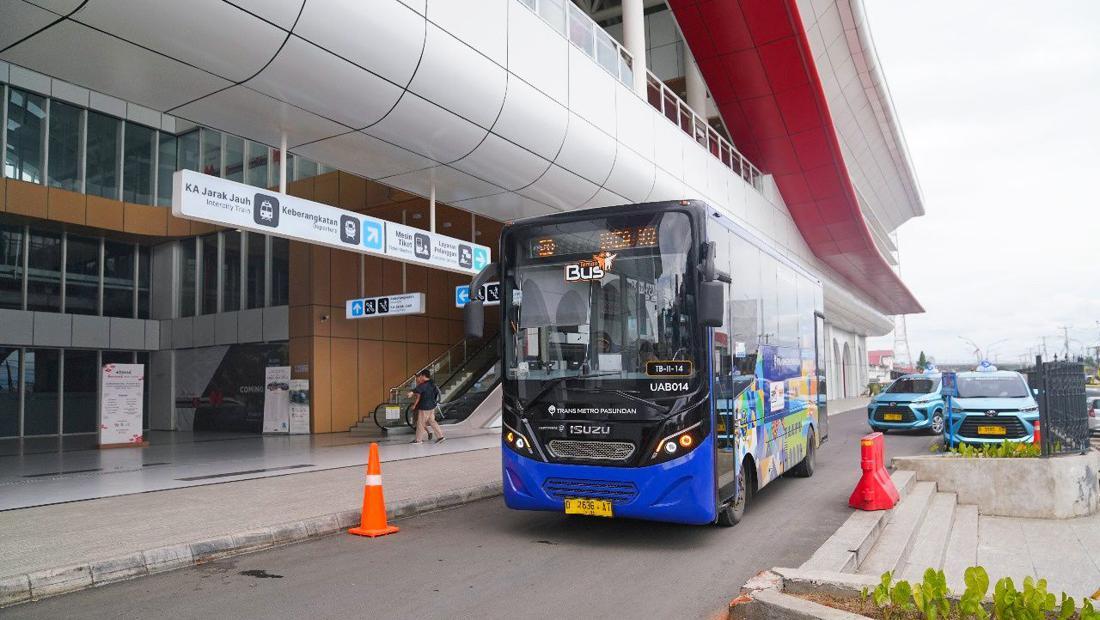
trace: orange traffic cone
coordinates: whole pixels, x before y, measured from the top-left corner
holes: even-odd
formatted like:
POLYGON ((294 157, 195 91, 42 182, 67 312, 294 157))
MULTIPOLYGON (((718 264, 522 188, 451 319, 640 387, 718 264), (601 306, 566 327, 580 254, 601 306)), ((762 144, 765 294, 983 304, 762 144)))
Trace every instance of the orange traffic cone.
POLYGON ((378 448, 377 443, 371 443, 369 453, 360 526, 349 529, 349 533, 362 536, 375 537, 398 532, 400 528, 387 524, 378 448))

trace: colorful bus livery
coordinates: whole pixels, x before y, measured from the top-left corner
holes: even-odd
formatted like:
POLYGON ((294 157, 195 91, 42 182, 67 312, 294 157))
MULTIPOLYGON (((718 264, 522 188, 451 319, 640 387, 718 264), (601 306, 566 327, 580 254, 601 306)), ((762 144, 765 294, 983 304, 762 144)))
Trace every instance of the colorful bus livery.
MULTIPOLYGON (((647 519, 694 524, 739 522, 753 493, 782 474, 812 476, 816 449, 827 435, 824 382, 822 292, 818 280, 718 212, 695 200, 574 211, 516 222, 503 228, 498 263, 491 264, 475 278, 470 290, 479 290, 482 282, 499 279, 501 303, 503 470, 505 502, 510 508, 647 519)), ((467 332, 477 337, 483 329, 482 304, 476 300, 466 306, 467 332)))

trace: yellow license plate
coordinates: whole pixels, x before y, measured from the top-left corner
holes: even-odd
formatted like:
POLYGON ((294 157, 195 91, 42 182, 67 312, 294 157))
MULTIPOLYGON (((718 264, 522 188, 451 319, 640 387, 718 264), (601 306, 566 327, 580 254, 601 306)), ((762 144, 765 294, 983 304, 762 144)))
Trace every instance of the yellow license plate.
POLYGON ((609 517, 613 517, 612 506, 612 502, 608 500, 576 498, 568 498, 564 500, 565 514, 575 514, 591 516, 609 517))
POLYGON ((979 435, 1006 435, 1006 431, 1005 427, 1001 426, 978 426, 977 430, 979 435))
POLYGON ((887 413, 882 416, 885 421, 901 421, 903 418, 902 414, 887 413))

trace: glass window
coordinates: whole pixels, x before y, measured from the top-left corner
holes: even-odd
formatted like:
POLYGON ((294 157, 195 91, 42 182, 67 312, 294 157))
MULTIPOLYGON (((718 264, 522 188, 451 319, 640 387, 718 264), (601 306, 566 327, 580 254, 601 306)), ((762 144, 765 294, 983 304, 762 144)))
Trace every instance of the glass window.
POLYGON ((566 0, 540 0, 539 5, 539 13, 542 18, 561 34, 565 34, 566 30, 565 25, 565 4, 566 0))
POLYGON ((86 193, 112 199, 118 199, 119 162, 119 138, 121 123, 118 119, 94 112, 89 111, 87 120, 86 193))
POLYGON ((81 191, 80 175, 81 171, 80 160, 82 155, 81 134, 83 130, 82 109, 54 100, 50 104, 49 127, 49 150, 48 179, 51 186, 75 192, 81 191))
POLYGON ((32 231, 29 238, 28 287, 27 310, 59 312, 61 295, 61 234, 32 231))
POLYGON ((20 349, 12 347, 0 347, 0 437, 18 436, 19 432, 19 361, 20 349))
POLYGON ((152 199, 156 142, 156 131, 145 126, 127 123, 125 133, 124 170, 123 179, 123 201, 140 204, 152 204, 152 199))
POLYGON ((195 171, 200 171, 199 162, 199 130, 195 130, 177 137, 177 170, 184 169, 195 171))
POLYGON ((777 299, 779 328, 778 329, 778 340, 775 344, 788 347, 796 346, 798 342, 798 297, 796 280, 797 274, 785 264, 777 263, 777 299))
POLYGON ((150 248, 146 246, 139 246, 138 259, 138 313, 137 318, 146 319, 150 318, 151 284, 151 264, 150 260, 151 252, 150 248))
POLYGON ((246 183, 258 187, 266 188, 270 185, 269 180, 268 163, 269 159, 267 146, 253 142, 249 142, 248 149, 248 174, 246 183))
POLYGON ((159 136, 158 156, 157 197, 156 205, 161 206, 171 206, 173 186, 173 174, 177 167, 177 141, 176 137, 160 131, 159 136))
POLYGON ((71 235, 67 236, 66 258, 66 291, 65 312, 76 314, 95 315, 99 314, 100 240, 96 238, 87 238, 71 235))
POLYGON ((569 10, 569 37, 572 42, 590 57, 595 58, 594 24, 580 8, 569 2, 567 6, 569 10))
POLYGON ((24 406, 24 435, 53 435, 59 432, 58 406, 60 351, 55 349, 29 349, 25 351, 24 364, 24 379, 25 383, 24 406))
POLYGON ((8 96, 7 143, 5 158, 5 177, 41 184, 46 129, 45 112, 46 98, 12 88, 8 96))
POLYGON ((104 250, 104 270, 103 315, 108 316, 130 318, 134 317, 135 257, 135 246, 131 244, 106 241, 104 250))
POLYGON ((23 305, 22 301, 24 241, 23 226, 16 226, 0 225, 0 308, 15 309, 22 309, 23 305))
POLYGON ((888 393, 919 394, 928 394, 938 390, 940 385, 940 377, 907 376, 900 378, 890 385, 884 392, 888 393))
POLYGON ((202 173, 209 175, 219 177, 221 176, 221 134, 222 133, 204 128, 200 130, 202 145, 202 173))
POLYGON ((96 432, 97 424, 97 380, 99 375, 98 356, 96 351, 69 349, 64 352, 64 361, 62 415, 62 430, 64 434, 96 432))
POLYGON ((762 319, 761 344, 768 344, 773 345, 777 344, 779 333, 779 313, 777 295, 777 259, 761 251, 760 287, 762 304, 762 319))
POLYGON ((596 42, 597 62, 614 76, 618 77, 618 73, 619 55, 617 46, 613 38, 602 29, 598 29, 596 33, 596 42))
POLYGON ((202 251, 202 303, 201 314, 217 313, 218 242, 217 233, 201 237, 202 251))
POLYGON ((265 284, 265 247, 266 237, 260 234, 249 232, 247 236, 247 308, 258 308, 264 306, 265 284))
POLYGON ((196 238, 182 239, 180 245, 180 260, 179 271, 180 275, 179 310, 179 317, 189 317, 195 315, 196 301, 196 277, 197 271, 196 238))
POLYGON ((241 272, 241 232, 227 231, 223 233, 223 263, 222 272, 223 294, 222 311, 228 312, 240 310, 241 272))
POLYGON ((318 175, 317 162, 298 157, 296 161, 296 166, 294 176, 294 180, 304 179, 318 175))
POLYGON ((243 139, 233 136, 226 136, 225 169, 224 178, 239 182, 243 182, 244 162, 244 143, 243 139))
POLYGON ((288 305, 289 272, 289 240, 272 236, 272 251, 271 306, 288 305))

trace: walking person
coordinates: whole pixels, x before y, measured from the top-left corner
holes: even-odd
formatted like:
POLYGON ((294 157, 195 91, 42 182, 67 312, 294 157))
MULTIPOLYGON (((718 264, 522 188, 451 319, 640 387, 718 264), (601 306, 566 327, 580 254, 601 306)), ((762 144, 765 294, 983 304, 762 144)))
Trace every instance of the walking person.
POLYGON ((440 426, 435 419, 435 411, 439 403, 440 393, 438 388, 431 379, 431 373, 427 368, 418 372, 415 378, 417 386, 408 394, 410 398, 416 398, 413 408, 416 412, 416 424, 414 440, 412 443, 421 444, 429 426, 436 438, 434 443, 440 443, 446 439, 440 426))

